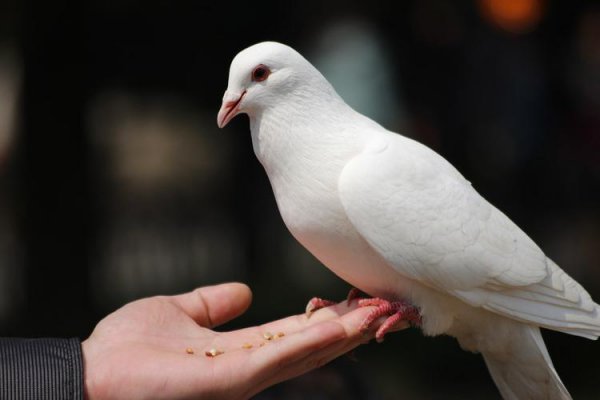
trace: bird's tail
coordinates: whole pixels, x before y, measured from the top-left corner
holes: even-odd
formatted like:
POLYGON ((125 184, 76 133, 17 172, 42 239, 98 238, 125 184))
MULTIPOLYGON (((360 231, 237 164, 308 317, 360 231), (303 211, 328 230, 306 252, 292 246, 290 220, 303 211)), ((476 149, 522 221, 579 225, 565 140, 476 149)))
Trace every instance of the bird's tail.
POLYGON ((509 400, 533 399, 570 400, 571 397, 554 368, 538 327, 523 324, 519 324, 520 335, 508 344, 510 348, 500 352, 494 352, 484 351, 482 354, 492 377, 504 399, 509 400))

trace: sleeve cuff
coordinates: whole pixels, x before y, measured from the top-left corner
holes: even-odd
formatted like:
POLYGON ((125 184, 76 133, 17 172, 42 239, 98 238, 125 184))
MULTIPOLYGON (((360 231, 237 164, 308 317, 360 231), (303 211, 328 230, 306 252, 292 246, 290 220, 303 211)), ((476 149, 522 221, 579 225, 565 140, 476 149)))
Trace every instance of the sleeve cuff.
POLYGON ((36 339, 8 338, 0 338, 0 399, 10 400, 14 399, 67 400, 83 400, 83 372, 81 346, 79 339, 75 338, 67 339, 44 338, 36 339))

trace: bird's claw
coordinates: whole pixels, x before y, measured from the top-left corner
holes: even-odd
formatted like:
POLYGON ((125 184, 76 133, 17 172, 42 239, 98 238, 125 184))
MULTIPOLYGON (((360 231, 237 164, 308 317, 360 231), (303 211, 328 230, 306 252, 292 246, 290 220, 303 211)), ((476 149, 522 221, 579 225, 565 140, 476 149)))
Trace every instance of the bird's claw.
MULTIPOLYGON (((374 322, 378 319, 385 316, 385 320, 379 327, 376 332, 375 337, 377 342, 382 342, 386 333, 397 330, 405 329, 410 326, 421 326, 421 316, 418 308, 406 301, 395 301, 391 302, 387 300, 379 298, 363 298, 361 291, 356 288, 352 288, 349 292, 346 301, 349 306, 353 300, 358 299, 358 307, 366 307, 370 306, 375 307, 367 316, 359 328, 361 332, 366 333, 374 322)), ((336 302, 318 297, 313 297, 307 304, 305 312, 308 319, 315 311, 327 307, 337 304, 336 302)))
POLYGON ((335 302, 328 300, 316 297, 313 297, 307 304, 305 311, 307 318, 309 318, 312 314, 314 312, 322 308, 323 308, 337 304, 335 302))
MULTIPOLYGON (((305 311, 307 318, 314 312, 320 309, 337 304, 336 302, 316 297, 313 297, 307 304, 305 311)), ((358 288, 352 288, 349 292, 347 296, 346 303, 349 306, 353 300, 361 297, 362 293, 358 288)))
POLYGON ((377 342, 382 342, 386 333, 395 330, 403 329, 412 325, 421 326, 421 317, 419 309, 413 305, 405 301, 398 301, 392 302, 378 298, 369 298, 367 299, 359 299, 359 307, 375 306, 375 308, 365 319, 360 326, 360 330, 364 332, 368 331, 372 323, 381 317, 386 316, 387 318, 377 330, 375 336, 377 342))
POLYGON ((356 298, 361 298, 362 293, 359 289, 355 288, 352 288, 349 292, 347 296, 347 305, 349 306, 353 300, 358 299, 356 298))

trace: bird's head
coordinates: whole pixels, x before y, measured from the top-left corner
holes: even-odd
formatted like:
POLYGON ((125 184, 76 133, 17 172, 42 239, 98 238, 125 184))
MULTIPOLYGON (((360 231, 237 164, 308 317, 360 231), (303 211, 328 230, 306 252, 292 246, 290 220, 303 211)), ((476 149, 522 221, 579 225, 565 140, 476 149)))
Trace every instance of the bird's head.
POLYGON ((251 116, 257 112, 281 102, 299 86, 306 86, 315 75, 322 77, 304 57, 290 47, 276 42, 262 42, 247 48, 237 54, 233 60, 230 67, 228 84, 217 119, 218 126, 222 128, 238 114, 245 113, 251 116))

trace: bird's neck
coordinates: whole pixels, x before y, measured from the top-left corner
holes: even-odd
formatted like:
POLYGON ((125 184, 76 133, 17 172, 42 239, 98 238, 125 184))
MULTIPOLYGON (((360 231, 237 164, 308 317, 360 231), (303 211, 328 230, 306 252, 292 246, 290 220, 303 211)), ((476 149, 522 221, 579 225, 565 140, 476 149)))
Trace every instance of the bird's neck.
POLYGON ((348 123, 346 119, 356 113, 339 98, 335 93, 331 96, 313 96, 309 94, 301 93, 269 108, 250 116, 250 121, 253 145, 256 155, 265 168, 270 177, 277 174, 289 173, 297 169, 302 170, 306 168, 306 164, 320 164, 324 162, 323 157, 328 157, 328 164, 336 164, 347 161, 348 153, 354 151, 347 144, 352 142, 353 131, 347 128, 348 123))

